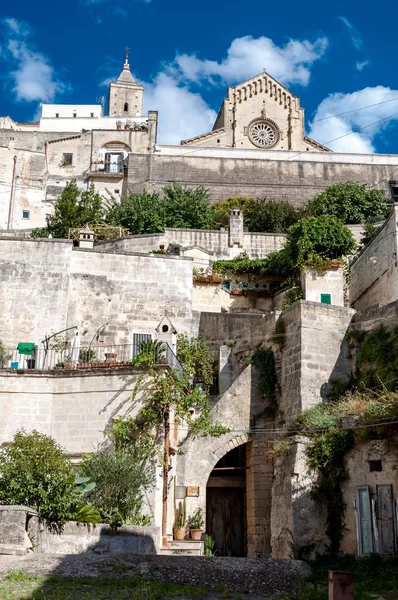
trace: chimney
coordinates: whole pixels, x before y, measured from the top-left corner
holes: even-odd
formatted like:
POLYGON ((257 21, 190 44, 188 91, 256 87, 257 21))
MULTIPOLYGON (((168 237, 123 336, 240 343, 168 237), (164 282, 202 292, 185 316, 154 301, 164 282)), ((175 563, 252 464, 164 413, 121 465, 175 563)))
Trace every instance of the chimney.
POLYGON ((229 247, 236 247, 243 248, 243 237, 244 233, 243 218, 243 212, 239 209, 234 209, 229 212, 229 218, 228 243, 229 247))
POLYGON ((85 249, 92 249, 94 245, 94 231, 89 228, 87 224, 84 228, 80 229, 79 234, 79 247, 85 249))

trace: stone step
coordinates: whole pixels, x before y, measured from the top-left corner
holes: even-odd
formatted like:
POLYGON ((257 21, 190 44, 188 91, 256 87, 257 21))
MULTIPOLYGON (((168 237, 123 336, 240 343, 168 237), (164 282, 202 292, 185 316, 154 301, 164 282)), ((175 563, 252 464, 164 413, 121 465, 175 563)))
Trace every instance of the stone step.
POLYGON ((26 555, 28 552, 28 548, 24 546, 9 544, 0 544, 0 555, 26 555))
POLYGON ((185 556, 202 556, 202 550, 200 549, 185 549, 165 548, 161 548, 160 551, 160 555, 171 555, 178 556, 176 555, 185 556))
POLYGON ((168 548, 160 548, 160 555, 188 555, 199 556, 203 555, 204 549, 204 542, 200 541, 185 540, 181 541, 170 540, 168 543, 168 548))
POLYGON ((168 542, 168 546, 169 548, 178 549, 201 549, 204 545, 205 544, 201 541, 181 540, 183 541, 181 541, 172 540, 168 542))

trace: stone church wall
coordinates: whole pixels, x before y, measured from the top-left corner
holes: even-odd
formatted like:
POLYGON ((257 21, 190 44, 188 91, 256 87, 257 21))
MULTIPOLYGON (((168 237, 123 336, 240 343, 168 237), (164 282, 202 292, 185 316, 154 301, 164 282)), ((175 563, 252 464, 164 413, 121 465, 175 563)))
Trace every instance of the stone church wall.
POLYGON ((281 160, 281 152, 275 151, 278 155, 273 159, 271 150, 267 152, 267 158, 261 159, 247 156, 258 151, 247 151, 239 157, 239 149, 223 149, 217 157, 213 149, 198 149, 199 154, 192 150, 190 154, 176 150, 174 157, 171 153, 163 154, 160 147, 160 152, 150 155, 138 154, 130 155, 127 188, 133 191, 158 191, 174 181, 182 185, 194 186, 203 185, 209 190, 212 203, 233 196, 245 195, 260 198, 286 200, 298 206, 305 204, 308 200, 331 184, 349 180, 372 185, 376 182, 381 181, 380 187, 388 191, 387 182, 394 167, 388 156, 383 164, 383 156, 376 162, 368 157, 353 155, 334 155, 330 153, 316 153, 316 158, 308 156, 315 153, 286 153, 286 157, 281 160))

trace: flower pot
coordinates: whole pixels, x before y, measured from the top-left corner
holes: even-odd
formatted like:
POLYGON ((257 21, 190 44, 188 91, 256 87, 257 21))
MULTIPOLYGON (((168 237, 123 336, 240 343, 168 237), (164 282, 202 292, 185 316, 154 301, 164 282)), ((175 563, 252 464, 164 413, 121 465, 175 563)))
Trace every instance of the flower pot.
POLYGON ((110 352, 112 353, 105 353, 105 357, 107 361, 113 361, 117 358, 118 354, 116 353, 110 352))
POLYGON ((203 530, 201 529, 190 529, 190 535, 192 540, 197 541, 201 541, 203 530))
POLYGON ((179 541, 183 541, 185 538, 185 526, 183 527, 174 527, 173 530, 173 536, 174 540, 179 541))

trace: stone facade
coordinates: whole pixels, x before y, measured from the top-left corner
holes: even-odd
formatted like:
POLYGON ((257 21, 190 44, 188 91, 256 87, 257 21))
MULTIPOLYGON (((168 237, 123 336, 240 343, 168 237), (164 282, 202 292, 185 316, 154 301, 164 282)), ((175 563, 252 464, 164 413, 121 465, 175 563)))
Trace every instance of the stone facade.
POLYGON ((87 328, 90 337, 105 323, 109 324, 103 338, 109 345, 130 344, 133 331, 155 332, 156 327, 166 311, 181 331, 193 328, 191 303, 192 287, 192 259, 167 255, 143 255, 113 250, 107 253, 74 248, 71 241, 44 239, 16 239, 0 238, 0 270, 1 274, 0 297, 0 326, 3 343, 10 348, 23 340, 30 340, 40 348, 45 335, 71 327, 77 326, 80 332, 87 328))
POLYGON ((195 145, 211 147, 263 148, 272 148, 280 150, 328 151, 327 148, 305 136, 304 125, 304 111, 300 106, 300 100, 297 96, 293 96, 288 90, 265 71, 237 86, 227 88, 227 95, 222 104, 215 122, 212 131, 181 142, 184 145, 195 145))

